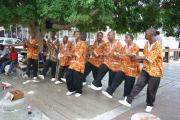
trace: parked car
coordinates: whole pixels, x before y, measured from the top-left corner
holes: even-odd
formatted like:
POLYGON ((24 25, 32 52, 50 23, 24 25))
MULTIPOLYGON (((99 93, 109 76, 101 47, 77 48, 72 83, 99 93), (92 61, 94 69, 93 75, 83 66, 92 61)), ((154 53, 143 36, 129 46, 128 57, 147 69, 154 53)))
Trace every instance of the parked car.
POLYGON ((24 42, 23 41, 19 39, 13 38, 8 38, 0 37, 0 44, 7 45, 16 44, 24 42))
MULTIPOLYGON (((0 37, 0 44, 6 45, 10 45, 19 44, 23 43, 23 41, 19 39, 14 38, 10 38, 0 37)), ((16 51, 22 51, 23 50, 23 46, 16 46, 14 47, 18 50, 16 51)))

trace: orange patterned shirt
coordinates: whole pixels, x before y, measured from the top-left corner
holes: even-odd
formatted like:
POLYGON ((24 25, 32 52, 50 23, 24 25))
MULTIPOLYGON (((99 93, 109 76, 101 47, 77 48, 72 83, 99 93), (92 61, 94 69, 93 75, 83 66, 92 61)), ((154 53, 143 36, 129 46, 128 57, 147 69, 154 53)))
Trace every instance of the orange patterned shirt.
POLYGON ((144 49, 144 55, 146 59, 147 60, 144 60, 143 66, 143 70, 145 70, 150 76, 157 77, 162 77, 163 73, 163 62, 162 47, 161 43, 158 41, 157 41, 154 43, 150 46, 149 47, 149 42, 146 43, 144 49))
POLYGON ((104 48, 105 46, 103 45, 105 45, 103 40, 101 43, 97 43, 99 42, 97 41, 96 40, 92 47, 91 52, 93 52, 93 53, 90 57, 88 61, 95 66, 98 67, 103 63, 103 57, 104 59, 103 55, 104 48))
POLYGON ((60 62, 59 60, 60 66, 69 66, 71 58, 71 57, 66 54, 69 52, 71 52, 72 48, 72 44, 69 40, 66 44, 61 43, 59 48, 60 56, 60 62))
POLYGON ((121 61, 122 60, 116 57, 115 56, 115 55, 119 55, 122 54, 123 50, 123 48, 120 42, 116 41, 112 44, 109 42, 106 43, 105 47, 104 54, 107 54, 107 56, 105 56, 104 61, 103 63, 108 66, 108 68, 115 72, 119 71, 123 71, 123 66, 121 61))
MULTIPOLYGON (((36 48, 32 46, 28 46, 27 44, 27 58, 29 58, 37 60, 38 58, 39 53, 38 48, 39 47, 36 48)), ((32 39, 28 42, 33 45, 39 46, 39 41, 36 39, 32 39)), ((26 45, 25 44, 25 46, 26 46, 26 45)))
POLYGON ((57 62, 57 60, 59 49, 59 41, 57 39, 53 41, 50 39, 48 39, 46 43, 47 43, 47 47, 48 49, 46 57, 46 59, 50 59, 52 61, 57 62))
POLYGON ((73 56, 72 60, 71 60, 69 68, 79 72, 82 73, 84 73, 86 58, 87 46, 85 41, 80 41, 75 44, 77 45, 74 45, 73 50, 72 49, 74 55, 73 56))
POLYGON ((135 77, 139 75, 140 71, 140 63, 134 61, 128 56, 126 55, 134 55, 138 56, 139 54, 139 47, 135 44, 134 44, 130 46, 126 45, 124 47, 123 52, 125 55, 122 59, 124 67, 124 71, 127 76, 135 77))

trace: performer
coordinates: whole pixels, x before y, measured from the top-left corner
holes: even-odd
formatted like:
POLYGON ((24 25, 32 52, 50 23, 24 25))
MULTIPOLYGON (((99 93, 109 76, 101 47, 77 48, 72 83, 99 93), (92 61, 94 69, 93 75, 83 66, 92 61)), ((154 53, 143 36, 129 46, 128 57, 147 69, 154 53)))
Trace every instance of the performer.
POLYGON ((160 42, 156 40, 155 35, 156 37, 156 30, 153 28, 149 28, 151 29, 147 29, 145 33, 145 38, 148 40, 145 45, 144 50, 144 56, 135 56, 131 58, 138 61, 141 60, 143 60, 143 68, 141 72, 140 77, 136 84, 129 95, 128 95, 127 99, 122 101, 120 100, 119 102, 124 105, 130 107, 131 107, 132 100, 133 100, 135 96, 137 96, 140 92, 145 86, 147 83, 147 99, 146 97, 147 106, 145 110, 150 113, 152 109, 155 101, 155 97, 159 86, 160 80, 163 74, 163 59, 162 50, 162 46, 160 42))
POLYGON ((33 32, 32 37, 31 39, 26 41, 24 45, 24 48, 28 49, 27 50, 27 71, 25 77, 30 77, 30 72, 32 68, 33 71, 33 78, 34 80, 37 79, 38 65, 38 57, 39 53, 38 49, 39 45, 39 40, 35 38, 35 32, 34 34, 33 32))
POLYGON ((103 62, 104 58, 103 53, 105 46, 105 42, 103 40, 103 34, 102 32, 98 32, 97 35, 97 39, 94 43, 92 47, 89 51, 90 57, 89 59, 86 63, 85 67, 84 78, 83 85, 86 85, 86 78, 91 71, 92 71, 93 75, 94 80, 95 79, 97 75, 97 72, 100 66, 103 62))
POLYGON ((60 81, 64 80, 62 81, 66 81, 65 78, 65 76, 67 69, 69 66, 71 60, 71 56, 69 56, 69 52, 73 51, 72 50, 72 42, 69 41, 67 36, 64 36, 63 38, 63 42, 60 44, 58 57, 59 59, 59 70, 58 77, 58 81, 55 82, 55 84, 59 84, 63 82, 60 81))
POLYGON ((122 55, 122 47, 120 43, 116 40, 115 39, 115 33, 113 32, 109 32, 108 35, 108 41, 105 46, 105 48, 103 54, 105 57, 104 56, 104 61, 103 63, 98 70, 97 76, 91 84, 92 85, 88 85, 88 87, 92 89, 97 91, 102 89, 102 85, 101 81, 103 77, 104 77, 107 72, 109 72, 109 80, 108 85, 109 87, 112 83, 113 78, 114 79, 115 74, 119 69, 121 66, 121 62, 118 57, 121 53, 122 55))
POLYGON ((57 59, 59 48, 59 42, 56 38, 55 35, 57 34, 54 32, 51 33, 51 38, 47 40, 47 46, 48 52, 47 50, 46 60, 43 71, 42 70, 42 75, 37 76, 42 79, 45 79, 45 77, 47 73, 47 72, 51 66, 51 80, 52 82, 56 81, 55 74, 56 76, 56 67, 58 59, 57 59))
POLYGON ((105 90, 107 91, 102 91, 103 94, 110 98, 112 98, 112 95, 118 86, 124 81, 124 95, 123 95, 126 100, 126 95, 127 97, 130 93, 134 85, 136 76, 138 76, 140 71, 140 64, 138 62, 134 61, 130 58, 133 55, 139 55, 139 47, 134 43, 133 42, 133 36, 131 34, 127 34, 125 37, 125 42, 128 44, 123 47, 123 55, 121 55, 122 67, 119 68, 121 68, 116 74, 113 80, 111 85, 105 90))
POLYGON ((86 56, 87 48, 86 41, 85 43, 86 38, 86 34, 84 33, 76 32, 76 42, 73 48, 72 57, 73 57, 70 63, 69 67, 67 71, 66 78, 67 82, 66 80, 68 91, 66 94, 67 96, 71 95, 76 92, 75 96, 77 97, 81 96, 82 92, 82 87, 83 81, 84 75, 83 77, 84 72, 86 56))

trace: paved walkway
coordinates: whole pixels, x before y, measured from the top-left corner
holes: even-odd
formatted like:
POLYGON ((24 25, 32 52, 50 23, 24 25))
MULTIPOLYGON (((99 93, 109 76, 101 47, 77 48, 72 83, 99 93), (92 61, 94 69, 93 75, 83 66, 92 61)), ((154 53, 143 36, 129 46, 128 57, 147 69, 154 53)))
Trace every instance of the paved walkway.
MULTIPOLYGON (((127 108, 119 104, 117 100, 122 99, 123 89, 123 84, 116 90, 114 96, 113 94, 113 99, 109 99, 102 95, 101 92, 96 92, 90 89, 86 85, 83 89, 83 94, 80 98, 76 98, 73 96, 66 96, 65 94, 67 90, 65 84, 58 85, 54 85, 50 80, 44 80, 46 81, 39 80, 40 82, 34 83, 32 82, 24 84, 22 83, 26 81, 16 76, 12 77, 4 77, 3 75, 3 80, 11 83, 14 87, 14 88, 22 90, 26 94, 27 100, 40 110, 52 120, 90 120, 88 119, 97 120, 108 120, 113 119, 118 120, 129 120, 132 115, 137 112, 144 112, 145 104, 145 94, 146 88, 140 93, 134 101, 132 109, 127 108)), ((180 120, 179 116, 175 113, 180 113, 180 109, 178 109, 180 104, 179 100, 180 80, 180 64, 176 63, 177 64, 173 64, 165 64, 165 74, 162 81, 161 80, 160 86, 157 97, 156 105, 152 112, 154 114, 158 116, 164 120, 180 120), (170 107, 173 103, 172 107, 177 109, 165 109, 170 107), (171 98, 173 98, 174 102, 171 102, 171 98), (170 102, 171 104, 166 104, 170 102), (165 114, 167 116, 162 116, 165 114)), ((107 79, 108 73, 103 79, 103 89, 107 88, 107 79)), ((87 79, 89 85, 92 80, 92 75, 90 74, 87 79)))
MULTIPOLYGON (((180 120, 180 100, 180 93, 179 95, 180 87, 180 82, 176 82, 170 86, 166 89, 162 91, 162 93, 157 96, 156 103, 154 108, 151 113, 157 116, 163 120, 180 120)), ((145 103, 143 101, 143 103, 126 112, 123 113, 115 118, 113 119, 116 120, 130 120, 131 116, 136 113, 141 112, 143 112, 145 107, 145 103)))

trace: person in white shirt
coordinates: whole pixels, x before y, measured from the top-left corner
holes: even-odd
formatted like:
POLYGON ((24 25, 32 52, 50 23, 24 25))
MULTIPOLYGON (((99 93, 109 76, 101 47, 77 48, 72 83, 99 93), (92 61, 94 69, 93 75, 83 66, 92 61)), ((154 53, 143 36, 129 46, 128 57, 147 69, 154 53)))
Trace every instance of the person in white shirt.
POLYGON ((0 66, 1 68, 2 64, 8 60, 9 54, 8 50, 6 49, 4 45, 0 44, 0 66))

